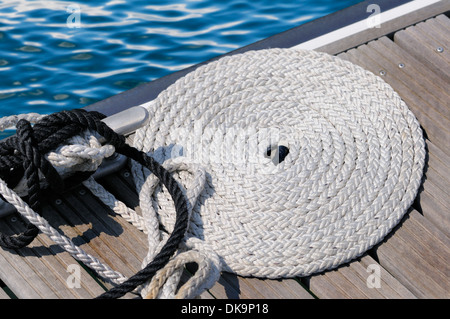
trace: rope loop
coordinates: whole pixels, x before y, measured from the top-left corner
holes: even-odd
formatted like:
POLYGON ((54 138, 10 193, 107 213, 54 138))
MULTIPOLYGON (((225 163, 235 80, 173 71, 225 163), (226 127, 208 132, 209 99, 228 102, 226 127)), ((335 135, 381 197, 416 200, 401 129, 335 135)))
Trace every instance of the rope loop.
POLYGON ((146 289, 141 292, 145 299, 190 299, 197 298, 203 291, 212 287, 215 282, 219 280, 221 270, 220 259, 218 255, 213 252, 206 253, 194 248, 193 249, 182 252, 170 260, 168 264, 157 272, 146 289), (184 284, 180 285, 181 276, 185 266, 190 263, 196 263, 197 269, 193 275, 184 284))
MULTIPOLYGON (((157 271, 165 266, 173 255, 184 237, 188 224, 189 213, 187 201, 177 182, 166 169, 145 153, 126 144, 125 137, 116 133, 102 121, 105 116, 97 112, 90 112, 80 109, 58 112, 39 119, 32 128, 30 120, 18 117, 6 119, 8 125, 14 125, 14 119, 18 120, 16 124, 17 130, 17 135, 0 142, 0 190, 4 198, 10 201, 27 220, 27 231, 10 237, 0 233, 0 245, 5 248, 14 249, 19 249, 28 245, 37 235, 40 230, 56 240, 76 258, 86 262, 94 268, 98 268, 102 274, 110 274, 118 285, 97 298, 119 298, 152 278, 157 271), (86 130, 90 130, 97 133, 105 139, 105 143, 112 145, 115 151, 132 159, 150 170, 164 185, 173 199, 176 212, 176 222, 172 233, 151 262, 140 271, 128 279, 106 267, 102 267, 96 259, 84 253, 66 238, 60 235, 44 220, 33 211, 40 206, 39 198, 40 194, 40 172, 50 185, 56 185, 60 189, 67 187, 67 180, 63 180, 53 165, 46 159, 44 155, 86 130), (12 172, 19 173, 25 178, 30 205, 22 202, 15 193, 8 188, 18 185, 17 177, 12 179, 12 172)), ((77 173, 71 181, 81 182, 80 178, 85 180, 92 172, 86 174, 77 173)), ((3 122, 0 127, 3 128, 7 125, 3 122)), ((105 154, 112 154, 109 149, 105 154)))

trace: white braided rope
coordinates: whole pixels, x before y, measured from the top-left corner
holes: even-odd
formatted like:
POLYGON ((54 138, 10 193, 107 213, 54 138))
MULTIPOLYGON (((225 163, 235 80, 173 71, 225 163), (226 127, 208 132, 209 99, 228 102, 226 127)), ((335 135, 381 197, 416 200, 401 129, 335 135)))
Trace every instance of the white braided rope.
POLYGON ((186 247, 191 246, 189 250, 183 251, 178 254, 173 258, 169 262, 165 267, 158 271, 154 277, 141 291, 141 295, 146 299, 191 299, 196 298, 204 291, 210 288, 219 280, 221 271, 221 264, 219 256, 213 252, 202 249, 194 248, 196 240, 192 238, 187 240, 188 243, 186 247), (198 268, 194 274, 189 280, 180 287, 178 287, 184 266, 189 263, 196 263, 198 268))
POLYGON ((84 180, 83 185, 89 189, 91 193, 100 199, 103 203, 109 207, 116 213, 120 215, 128 222, 133 225, 138 229, 147 234, 147 229, 144 220, 142 216, 136 213, 136 211, 128 207, 122 202, 117 199, 110 193, 101 185, 95 181, 95 180, 92 176, 85 181, 84 180))
MULTIPOLYGON (((206 185, 192 214, 188 235, 199 239, 207 252, 214 252, 220 256, 223 270, 241 275, 271 278, 303 276, 336 267, 361 255, 383 239, 400 220, 414 200, 421 181, 425 155, 424 140, 417 120, 394 90, 379 77, 351 63, 323 53, 290 49, 269 49, 225 57, 198 68, 163 91, 147 108, 152 117, 148 125, 137 131, 134 141, 135 148, 149 152, 161 163, 177 157, 185 163, 199 164, 206 169, 206 185), (268 146, 285 145, 290 152, 283 162, 278 163, 266 155, 268 146)), ((174 223, 175 212, 167 192, 158 192, 153 199, 159 207, 157 211, 159 220, 169 232, 174 223)), ((142 185, 148 174, 135 164, 132 171, 138 186, 142 185)))
MULTIPOLYGON (((161 298, 165 299, 180 298, 193 298, 212 286, 219 279, 221 266, 219 257, 212 251, 205 255, 205 250, 197 239, 187 237, 183 246, 178 253, 164 268, 157 272, 156 276, 141 288, 141 295, 146 298, 161 298), (184 267, 188 263, 195 263, 199 266, 197 272, 178 290, 179 284, 184 267)), ((168 202, 163 204, 154 200, 159 194, 164 193, 164 189, 157 178, 144 168, 148 177, 137 185, 139 192, 140 205, 148 233, 149 251, 142 264, 144 268, 155 256, 168 239, 168 232, 172 231, 174 225, 165 225, 165 230, 160 229, 159 211, 160 207, 170 205, 174 211, 173 200, 168 198, 168 202)), ((195 227, 195 219, 192 215, 193 208, 197 206, 199 197, 205 188, 206 174, 203 168, 198 165, 185 163, 178 160, 167 160, 163 165, 166 170, 171 173, 176 173, 176 178, 188 201, 188 212, 190 216, 189 227, 195 227)), ((134 162, 135 167, 142 167, 134 162)))
POLYGON ((103 146, 99 141, 100 136, 95 132, 87 130, 78 135, 73 137, 68 141, 68 145, 61 145, 54 151, 47 154, 46 157, 57 170, 64 168, 64 172, 71 171, 95 171, 101 164, 104 158, 107 158, 114 154, 115 150, 114 146, 108 144, 103 146))
POLYGON ((121 274, 113 270, 107 265, 103 263, 96 258, 87 253, 82 249, 75 245, 70 239, 63 235, 62 235, 55 229, 42 217, 31 209, 26 202, 23 201, 14 191, 10 189, 4 181, 0 178, 0 192, 3 197, 16 208, 19 213, 23 216, 31 223, 37 227, 52 240, 61 247, 72 255, 76 259, 82 262, 87 266, 94 270, 101 276, 109 279, 113 282, 119 284, 125 281, 127 279, 121 274))
POLYGON ((0 119, 0 131, 3 131, 9 128, 11 128, 15 126, 19 120, 24 119, 30 122, 31 123, 35 123, 41 119, 46 116, 46 115, 35 113, 30 113, 26 114, 23 114, 7 116, 0 119))

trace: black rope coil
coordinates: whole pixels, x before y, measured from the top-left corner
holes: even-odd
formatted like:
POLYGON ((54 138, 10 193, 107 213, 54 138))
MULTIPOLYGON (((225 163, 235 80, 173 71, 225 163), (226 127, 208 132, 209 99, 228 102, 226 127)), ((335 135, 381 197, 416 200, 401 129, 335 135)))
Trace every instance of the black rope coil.
MULTIPOLYGON (((105 138, 107 143, 115 147, 116 152, 124 155, 136 161, 147 168, 158 177, 170 193, 176 207, 176 223, 173 231, 163 248, 148 265, 124 282, 97 297, 101 299, 108 298, 118 298, 133 290, 153 277, 157 271, 165 266, 178 247, 183 238, 188 225, 188 217, 187 200, 178 184, 168 171, 148 155, 126 144, 124 137, 116 133, 101 120, 106 116, 94 111, 88 112, 82 108, 69 111, 63 111, 46 116, 32 127, 28 121, 20 120, 16 126, 16 135, 0 142, 0 177, 7 183, 10 188, 14 188, 21 179, 25 177, 28 189, 28 203, 34 211, 39 212, 40 206, 40 190, 39 171, 43 174, 49 185, 58 192, 88 177, 92 172, 85 174, 76 174, 69 179, 63 180, 54 167, 45 159, 44 155, 71 137, 75 136, 88 129, 95 131, 105 138)), ((27 223, 25 232, 11 236, 0 233, 0 246, 11 249, 20 249, 30 244, 39 232, 38 228, 31 223, 27 223)))

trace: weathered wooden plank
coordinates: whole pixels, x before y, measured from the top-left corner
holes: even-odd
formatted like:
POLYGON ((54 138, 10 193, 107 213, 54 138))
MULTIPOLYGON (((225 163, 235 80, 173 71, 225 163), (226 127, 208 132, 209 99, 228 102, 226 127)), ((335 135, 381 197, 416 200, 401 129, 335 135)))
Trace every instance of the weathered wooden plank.
MULTIPOLYGON (((63 234, 70 238, 74 243, 74 244, 83 249, 86 253, 90 254, 98 259, 103 263, 112 264, 107 262, 115 261, 120 258, 110 257, 111 253, 105 246, 92 230, 90 224, 86 224, 81 221, 76 219, 76 214, 68 208, 62 199, 58 198, 62 202, 58 206, 58 210, 56 210, 52 207, 48 207, 44 210, 43 215, 50 223, 53 227, 57 227, 61 230, 63 234), (103 248, 105 252, 102 251, 103 248)), ((100 278, 100 279, 107 287, 111 287, 111 283, 100 278)), ((114 270, 118 270, 117 268, 113 268, 114 270)))
POLYGON ((439 27, 442 31, 442 32, 445 36, 445 30, 448 30, 450 27, 450 19, 444 14, 439 14, 441 15, 437 15, 434 20, 440 25, 439 27))
POLYGON ((361 259, 359 264, 364 268, 367 273, 372 272, 371 267, 376 267, 376 265, 380 265, 380 286, 371 289, 377 289, 381 293, 384 298, 393 299, 414 299, 416 298, 413 293, 409 290, 402 284, 384 268, 369 255, 364 255, 361 259))
MULTIPOLYGON (((44 234, 40 234, 29 246, 20 250, 20 253, 25 259, 35 270, 39 274, 47 280, 59 298, 91 298, 96 296, 104 291, 92 277, 76 260, 44 234), (79 272, 79 287, 70 287, 67 282, 72 273, 68 271, 70 267, 75 267, 79 272)), ((11 229, 16 232, 23 231, 23 227, 18 227, 19 222, 8 223, 11 229)))
POLYGON ((411 212, 412 217, 406 230, 404 238, 409 240, 410 243, 414 243, 414 247, 418 254, 420 256, 430 264, 436 271, 429 275, 436 277, 436 281, 444 279, 443 284, 445 288, 450 288, 449 284, 450 266, 449 262, 450 260, 450 238, 446 236, 439 231, 434 231, 435 227, 426 224, 426 220, 416 211, 411 212))
MULTIPOLYGON (((315 295, 319 298, 324 299, 347 299, 350 297, 346 293, 342 288, 342 286, 338 284, 331 279, 330 278, 330 274, 332 271, 322 273, 313 275, 305 279, 311 291, 315 295)), ((336 272, 336 270, 333 271, 336 272)))
POLYGON ((312 299, 313 297, 300 283, 293 279, 274 280, 254 278, 247 278, 228 273, 223 273, 219 281, 208 291, 217 299, 312 299))
MULTIPOLYGON (((422 25, 418 26, 421 31, 426 34, 431 36, 437 45, 442 44, 448 45, 449 40, 448 38, 448 34, 450 30, 450 20, 446 15, 441 15, 438 17, 426 20, 422 25)), ((449 52, 445 52, 445 48, 443 46, 444 51, 437 53, 441 53, 439 57, 450 63, 450 56, 449 52)))
MULTIPOLYGON (((385 297, 380 290, 383 287, 380 281, 379 286, 377 282, 377 278, 373 279, 374 282, 372 284, 372 277, 377 276, 371 273, 371 269, 369 266, 369 272, 367 267, 363 267, 359 261, 351 262, 347 267, 343 267, 338 269, 347 280, 351 282, 358 294, 361 294, 361 298, 380 299, 384 299, 385 297)), ((381 267, 373 261, 372 265, 376 267, 381 271, 381 267)))
POLYGON ((356 279, 355 273, 351 270, 349 268, 352 263, 341 266, 334 271, 329 271, 325 273, 325 277, 329 280, 335 285, 339 285, 337 286, 344 291, 346 298, 359 299, 364 299, 368 296, 362 291, 361 286, 366 285, 366 281, 362 282, 356 279))
POLYGON ((450 180, 450 175, 449 177, 447 173, 450 169, 450 156, 449 156, 444 152, 428 140, 426 142, 428 150, 428 154, 430 155, 429 164, 433 166, 434 167, 436 167, 439 172, 442 172, 442 176, 446 176, 444 177, 448 180, 450 180), (433 164, 430 164, 431 161, 433 161, 433 164))
MULTIPOLYGON (((104 206, 100 207, 95 206, 97 199, 90 194, 86 194, 81 201, 72 194, 68 193, 59 197, 60 203, 52 208, 71 225, 76 232, 77 239, 80 240, 80 246, 94 256, 96 256, 115 270, 120 272, 127 277, 131 276, 140 269, 142 258, 139 260, 130 250, 129 246, 124 244, 119 235, 123 235, 123 230, 119 232, 105 225, 105 221, 109 219, 114 220, 113 216, 109 215, 110 210, 104 206), (92 206, 96 208, 94 212, 92 206)), ((68 230, 65 227, 64 231, 68 230)), ((132 243, 127 244, 132 246, 132 243)))
POLYGON ((382 37, 376 41, 370 43, 367 45, 393 61, 394 70, 398 67, 403 75, 409 77, 406 81, 410 84, 410 90, 416 92, 420 95, 425 97, 429 105, 448 120, 450 119, 450 109, 448 101, 450 97, 450 93, 447 91, 448 83, 444 82, 440 77, 412 55, 386 37, 382 37))
MULTIPOLYGON (((313 294, 320 298, 405 298, 415 298, 414 294, 410 291, 374 260, 369 255, 364 257, 347 265, 334 270, 311 276, 305 279, 313 294), (370 274, 368 270, 369 265, 378 265, 380 272, 380 286, 372 288, 368 286, 367 281, 370 274)), ((216 298, 222 299, 226 298, 230 299, 239 298, 299 298, 303 299, 314 297, 304 288, 299 289, 299 284, 293 280, 263 280, 255 278, 244 278, 230 274, 224 274, 219 282, 210 290, 212 295, 216 298)))
POLYGON ((281 299, 285 298, 294 299, 313 299, 313 296, 309 293, 297 282, 293 279, 274 280, 254 278, 240 278, 239 282, 245 289, 243 293, 251 298, 254 298, 252 296, 262 295, 262 298, 269 299, 281 299), (251 292, 248 290, 254 290, 251 292))
POLYGON ((428 160, 425 175, 425 179, 418 196, 419 209, 425 218, 429 220, 442 232, 448 236, 450 236, 450 216, 448 207, 450 207, 450 201, 449 197, 450 187, 450 177, 448 173, 450 170, 450 157, 439 148, 435 146, 431 141, 427 140, 426 141, 428 152, 428 160))
POLYGON ((235 275, 224 273, 220 278, 209 291, 215 299, 239 299, 240 297, 239 285, 234 284, 235 279, 235 275), (231 276, 230 280, 226 280, 227 276, 231 276))
POLYGON ((116 198, 122 201, 129 207, 134 209, 139 206, 139 197, 136 191, 132 186, 131 177, 123 177, 128 176, 129 172, 127 169, 124 169, 115 174, 108 175, 101 179, 100 182, 106 189, 116 196, 116 198))
POLYGON ((315 297, 311 293, 307 291, 307 289, 300 284, 300 283, 293 279, 286 279, 274 281, 269 284, 277 288, 277 292, 280 296, 280 298, 293 299, 312 299, 315 297))
POLYGON ((416 296, 420 298, 450 298, 450 289, 449 270, 448 265, 450 261, 450 253, 448 247, 448 238, 416 211, 412 210, 411 212, 390 236, 380 245, 375 249, 381 265, 385 268, 416 296), (431 247, 423 243, 435 243, 431 247))
POLYGON ((0 249, 0 268, 1 266, 0 278, 11 290, 15 291, 17 298, 42 298, 35 286, 31 284, 34 281, 42 280, 37 275, 32 272, 21 256, 19 256, 10 251, 5 249, 0 249))
POLYGON ((234 298, 245 299, 260 299, 264 296, 259 292, 255 290, 252 286, 248 284, 248 281, 244 280, 244 278, 228 273, 222 274, 222 278, 227 285, 224 286, 228 288, 227 295, 231 292, 237 291, 239 295, 234 298), (229 291, 231 286, 233 290, 229 291))
MULTIPOLYGON (((75 244, 125 276, 130 277, 140 270, 143 259, 147 252, 147 246, 146 235, 124 220, 122 217, 118 216, 87 190, 81 187, 75 189, 70 193, 61 195, 55 200, 53 197, 53 204, 46 209, 43 214, 52 225, 58 226, 65 235, 72 239, 75 244)), ((112 284, 103 278, 97 277, 106 287, 111 288, 112 284)), ((128 294, 124 298, 134 298, 134 294, 128 294)))
MULTIPOLYGON (((57 210, 51 205, 46 205, 42 211, 42 215, 51 225, 59 230, 63 234, 72 240, 74 244, 81 248, 86 252, 98 258, 102 262, 106 262, 102 258, 102 256, 97 254, 97 251, 95 250, 88 244, 89 240, 84 238, 83 237, 83 229, 80 230, 76 227, 71 224, 59 214, 59 210, 57 210)), ((60 208, 58 207, 65 204, 61 201, 59 204, 60 198, 56 198, 58 209, 60 208)))
MULTIPOLYGON (((238 280, 234 281, 235 285, 237 282, 240 293, 240 298, 243 299, 255 299, 268 298, 264 296, 264 292, 254 288, 251 281, 247 278, 243 278, 238 276, 233 276, 238 280)), ((229 280, 230 276, 225 276, 226 280, 229 280)))
POLYGON ((201 294, 200 295, 198 298, 201 299, 216 299, 207 291, 206 291, 201 294))
POLYGON ((396 299, 401 298, 415 298, 415 296, 402 284, 372 258, 368 254, 354 261, 340 267, 334 270, 325 272, 321 274, 312 276, 308 280, 309 288, 314 294, 320 298, 364 298, 377 299, 392 298, 396 299), (372 283, 371 275, 376 271, 379 272, 379 283, 372 283))
POLYGON ((309 288, 318 298, 327 299, 338 299, 359 298, 363 298, 364 296, 342 273, 342 267, 348 267, 348 265, 344 265, 337 269, 329 271, 324 272, 316 275, 310 276, 307 280, 309 288))
MULTIPOLYGON (((411 223, 415 224, 415 233, 418 238, 425 242, 429 243, 431 250, 440 253, 441 251, 445 253, 441 257, 448 263, 448 252, 450 248, 450 237, 449 237, 438 229, 432 222, 422 216, 418 211, 412 210, 410 214, 413 217, 410 219, 411 223)), ((445 266, 448 267, 448 264, 445 266)))
MULTIPOLYGON (((27 247, 16 251, 3 248, 1 252, 4 258, 2 262, 2 279, 19 298, 59 298, 52 284, 56 279, 53 274, 42 266, 42 261, 38 259, 32 249, 27 247)), ((16 233, 5 221, 0 224, 0 232, 10 235, 16 233)), ((18 219, 13 219, 15 223, 20 223, 18 219)))
MULTIPOLYGON (((435 198, 441 202, 446 207, 450 207, 450 201, 447 192, 449 186, 445 178, 441 178, 441 172, 436 171, 433 166, 429 166, 425 174, 425 180, 423 184, 424 190, 429 193, 435 198)), ((441 216, 444 217, 445 212, 441 212, 441 216)))
POLYGON ((412 12, 403 16, 399 19, 395 19, 381 23, 378 27, 365 29, 364 31, 342 38, 323 46, 316 50, 332 54, 336 54, 357 46, 385 35, 396 31, 429 18, 446 11, 450 8, 448 1, 440 1, 427 7, 412 12))
POLYGON ((448 265, 449 257, 449 252, 447 248, 439 243, 434 241, 434 238, 424 231, 422 231, 420 224, 411 222, 406 225, 404 231, 400 231, 396 237, 403 242, 405 246, 408 245, 412 247, 409 254, 411 260, 417 261, 415 264, 415 268, 421 270, 427 274, 429 281, 433 281, 434 285, 433 286, 436 291, 439 291, 439 287, 443 287, 440 291, 444 294, 441 297, 445 296, 447 289, 450 288, 447 277, 450 273, 450 269, 448 265), (424 237, 417 237, 419 233, 424 237), (431 267, 432 271, 428 271, 431 267))
POLYGON ((424 216, 432 221, 439 228, 446 234, 449 235, 450 218, 449 214, 448 205, 449 199, 445 192, 438 187, 436 185, 431 178, 433 178, 433 170, 429 169, 426 173, 426 177, 422 185, 423 191, 419 193, 420 206, 424 216))
POLYGON ((0 288, 0 299, 11 299, 9 295, 8 295, 4 289, 0 288))
POLYGON ((433 195, 428 192, 421 192, 419 195, 420 200, 419 202, 421 211, 423 212, 423 216, 428 220, 432 222, 441 232, 448 235, 450 222, 448 216, 448 207, 446 207, 441 203, 433 197, 433 195))
POLYGON ((440 191, 445 204, 450 204, 450 200, 448 200, 448 191, 450 187, 450 183, 447 176, 448 170, 444 170, 444 164, 440 168, 439 165, 441 162, 437 160, 433 154, 429 155, 428 167, 426 173, 426 175, 430 181, 432 181, 440 191))
POLYGON ((377 255, 383 265, 391 274, 411 291, 413 292, 413 294, 419 298, 425 298, 428 296, 419 290, 421 289, 416 288, 416 280, 420 280, 419 276, 415 277, 415 274, 411 274, 409 269, 415 266, 410 263, 407 263, 402 255, 397 251, 395 249, 392 243, 383 243, 383 249, 377 250, 377 255))
MULTIPOLYGON (((438 55, 437 48, 431 48, 428 46, 423 47, 422 44, 418 38, 414 36, 413 32, 404 30, 406 31, 400 31, 395 34, 394 39, 395 43, 401 47, 406 50, 416 58, 429 67, 429 69, 439 76, 443 82, 449 81, 449 77, 448 73, 441 69, 442 59, 438 58, 430 59, 430 55, 438 55)), ((416 34, 416 36, 421 36, 419 35, 416 34)))
POLYGON ((395 33, 394 40, 397 44, 412 54, 425 65, 441 77, 444 83, 449 83, 450 79, 450 66, 448 61, 450 60, 448 41, 448 34, 449 30, 447 20, 449 19, 444 15, 440 15, 436 24, 436 18, 418 24, 395 33), (443 52, 438 50, 439 47, 443 48, 443 52))
MULTIPOLYGON (((98 224, 98 230, 113 235, 115 239, 119 240, 123 247, 129 251, 137 260, 136 266, 141 264, 143 256, 147 255, 148 247, 147 236, 142 232, 138 230, 132 225, 126 221, 107 207, 96 197, 87 190, 88 189, 81 188, 74 195, 78 203, 82 203, 89 207, 89 210, 81 210, 80 213, 82 213, 86 219, 92 216, 97 217, 93 220, 98 224)), ((96 228, 97 224, 93 224, 93 227, 96 228)))
POLYGON ((370 42, 365 46, 361 46, 361 50, 365 54, 381 63, 387 73, 394 76, 405 85, 409 88, 401 94, 402 97, 409 95, 413 92, 424 100, 427 103, 421 106, 426 109, 427 113, 436 123, 447 131, 450 124, 449 120, 450 116, 448 101, 450 97, 447 92, 445 85, 437 81, 433 81, 433 73, 429 72, 423 65, 406 52, 401 49, 387 37, 383 37, 375 41, 370 42))
POLYGON ((447 165, 447 162, 449 157, 427 139, 426 142, 428 151, 427 154, 427 164, 425 168, 423 183, 421 186, 416 203, 418 204, 416 208, 422 212, 423 216, 432 221, 445 235, 450 235, 450 215, 448 212, 448 207, 450 207, 450 199, 449 195, 450 185, 450 177, 448 173, 450 170, 447 165))
MULTIPOLYGON (((2 249, 0 253, 1 274, 2 279, 15 295, 19 298, 91 298, 103 291, 91 276, 81 267, 79 268, 80 272, 80 288, 70 289, 67 284, 67 280, 71 274, 67 272, 67 266, 71 264, 78 264, 72 257, 50 241, 47 236, 40 234, 28 247, 15 251, 2 249)), ((1 231, 10 234, 16 233, 24 229, 19 220, 15 216, 13 217, 14 222, 10 222, 4 219, 0 225, 1 231)))

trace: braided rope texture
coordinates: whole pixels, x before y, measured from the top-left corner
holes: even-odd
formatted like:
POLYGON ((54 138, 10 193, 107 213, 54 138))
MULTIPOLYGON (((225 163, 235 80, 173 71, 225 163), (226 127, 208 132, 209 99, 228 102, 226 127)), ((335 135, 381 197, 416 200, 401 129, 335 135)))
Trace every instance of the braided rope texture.
MULTIPOLYGON (((152 116, 148 125, 137 131, 133 144, 137 149, 151 153, 160 164, 169 159, 202 165, 206 172, 205 188, 191 214, 188 235, 199 239, 204 247, 220 256, 223 270, 241 275, 271 278, 305 276, 341 265, 359 256, 378 243, 397 225, 413 202, 421 182, 425 157, 424 139, 419 123, 395 91, 380 78, 358 66, 325 53, 290 49, 269 49, 228 56, 200 67, 174 83, 146 106, 152 116), (276 150, 276 146, 283 146, 288 152, 283 161, 277 161, 267 150, 276 150)), ((160 221, 169 232, 175 223, 173 204, 166 191, 158 191, 153 196, 160 221)), ((135 165, 132 170, 138 187, 142 187, 148 172, 135 165)), ((189 178, 181 172, 175 176, 180 183, 189 178)))

